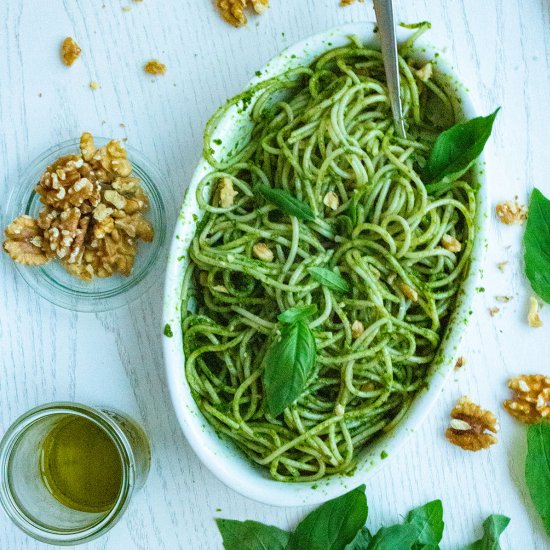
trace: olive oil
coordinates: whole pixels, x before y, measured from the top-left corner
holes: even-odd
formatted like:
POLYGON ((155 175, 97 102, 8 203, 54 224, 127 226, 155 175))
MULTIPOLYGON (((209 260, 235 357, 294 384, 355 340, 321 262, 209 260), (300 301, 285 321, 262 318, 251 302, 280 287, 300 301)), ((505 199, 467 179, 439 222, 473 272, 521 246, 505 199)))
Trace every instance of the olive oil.
POLYGON ((105 432, 93 422, 80 416, 72 416, 62 420, 46 437, 43 442, 40 457, 40 468, 43 481, 54 498, 64 505, 77 511, 97 513, 109 511, 114 505, 121 489, 123 468, 120 456, 115 444, 105 432))

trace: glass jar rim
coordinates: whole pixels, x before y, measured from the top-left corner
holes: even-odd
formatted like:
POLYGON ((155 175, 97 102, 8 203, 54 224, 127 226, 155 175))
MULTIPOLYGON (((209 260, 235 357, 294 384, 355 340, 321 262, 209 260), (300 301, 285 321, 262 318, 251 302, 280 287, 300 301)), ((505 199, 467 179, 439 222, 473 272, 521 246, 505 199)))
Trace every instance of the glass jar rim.
POLYGON ((100 409, 73 402, 53 402, 33 408, 16 419, 8 429, 0 441, 0 503, 12 521, 28 535, 42 542, 64 546, 88 542, 100 536, 107 530, 114 526, 126 509, 132 496, 135 484, 135 458, 131 443, 124 432, 110 415, 100 409), (13 498, 9 483, 9 472, 11 454, 27 429, 43 418, 60 414, 79 416, 94 422, 111 438, 116 447, 121 459, 122 468, 121 489, 113 506, 99 521, 87 527, 73 530, 48 529, 29 518, 13 498))

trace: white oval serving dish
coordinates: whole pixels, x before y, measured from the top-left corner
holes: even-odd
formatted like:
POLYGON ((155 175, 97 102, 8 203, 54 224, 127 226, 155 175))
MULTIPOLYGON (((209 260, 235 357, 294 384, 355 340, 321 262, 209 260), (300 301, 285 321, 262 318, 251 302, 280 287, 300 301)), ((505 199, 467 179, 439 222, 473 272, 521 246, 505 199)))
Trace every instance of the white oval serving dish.
MULTIPOLYGON (((202 415, 195 403, 185 378, 182 339, 180 327, 181 284, 188 261, 188 248, 194 234, 196 221, 201 215, 196 199, 196 189, 199 182, 211 168, 202 157, 189 185, 175 230, 166 274, 163 325, 170 325, 172 336, 163 337, 167 379, 175 411, 187 440, 202 462, 226 485, 248 497, 267 504, 282 506, 292 506, 317 504, 340 495, 364 482, 378 470, 384 461, 380 454, 384 451, 391 458, 423 421, 441 394, 458 357, 458 347, 471 312, 470 307, 480 277, 485 244, 485 228, 487 217, 487 188, 480 158, 474 169, 474 175, 479 183, 478 206, 475 223, 477 236, 475 241, 470 269, 459 293, 458 301, 437 356, 433 364, 426 389, 419 393, 402 421, 390 432, 379 438, 359 454, 357 468, 353 476, 333 476, 316 482, 284 483, 270 479, 268 470, 255 465, 230 442, 220 437, 202 415)), ((292 67, 308 65, 326 50, 349 43, 349 35, 356 35, 367 45, 379 45, 374 23, 362 22, 344 25, 309 38, 287 49, 271 60, 249 86, 279 74, 292 67)), ((232 106, 219 121, 213 138, 221 139, 225 147, 230 147, 239 139, 246 124, 247 110, 232 106)), ((437 55, 437 71, 449 76, 449 83, 460 100, 462 112, 467 119, 476 116, 474 106, 450 68, 437 55)), ((437 50, 420 39, 415 46, 415 55, 421 59, 431 60, 437 50)), ((406 40, 413 31, 397 28, 398 42, 406 40)))

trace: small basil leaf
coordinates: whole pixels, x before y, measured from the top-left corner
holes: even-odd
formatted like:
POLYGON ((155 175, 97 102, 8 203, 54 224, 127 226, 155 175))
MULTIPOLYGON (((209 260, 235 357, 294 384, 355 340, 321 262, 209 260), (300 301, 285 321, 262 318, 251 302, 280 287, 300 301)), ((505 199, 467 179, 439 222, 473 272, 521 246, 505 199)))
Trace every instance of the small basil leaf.
POLYGON ((271 344, 263 360, 263 382, 267 406, 271 415, 278 416, 301 395, 314 368, 316 359, 316 343, 315 338, 311 330, 302 319, 292 324, 284 325, 279 336, 271 344))
POLYGON ((443 515, 443 508, 441 500, 434 500, 410 511, 405 520, 405 521, 416 529, 416 540, 415 549, 418 545, 419 548, 429 545, 434 545, 436 548, 442 538, 444 528, 443 515))
POLYGON ((481 539, 463 548, 463 550, 502 550, 499 541, 500 536, 509 524, 510 520, 507 516, 493 514, 486 519, 483 524, 484 534, 481 539))
POLYGON ((449 183, 454 181, 467 171, 475 160, 481 153, 491 133, 494 121, 499 109, 486 117, 478 117, 461 124, 457 124, 440 134, 436 140, 424 170, 424 176, 427 182, 427 188, 430 193, 444 188, 449 183))
POLYGON ((264 198, 288 214, 296 217, 301 220, 315 220, 315 215, 308 205, 294 197, 286 190, 278 188, 272 188, 263 184, 259 184, 255 188, 264 198))
POLYGON ((355 538, 366 522, 368 511, 364 484, 339 497, 327 502, 309 514, 297 527, 290 539, 287 550, 344 550, 355 538))
POLYGON ((309 267, 308 271, 314 279, 326 287, 339 292, 349 292, 350 287, 347 281, 340 275, 328 269, 320 267, 309 267))
POLYGON ((528 429, 527 439, 528 447, 525 469, 526 482, 535 508, 542 519, 547 534, 550 536, 550 423, 542 423, 531 425, 528 429))
POLYGON ((367 550, 369 545, 372 540, 372 535, 369 530, 365 526, 359 532, 355 538, 350 544, 345 547, 345 550, 367 550))
POLYGON ((289 533, 278 528, 253 521, 241 521, 221 519, 216 519, 217 525, 222 537, 225 550, 284 550, 289 540, 289 533))
POLYGON ((281 323, 287 324, 291 324, 300 320, 304 319, 313 315, 317 312, 317 304, 310 304, 306 305, 297 306, 290 308, 279 314, 277 318, 281 323))
POLYGON ((414 526, 407 524, 399 525, 381 528, 374 536, 368 547, 368 550, 411 550, 417 538, 417 532, 414 526))
POLYGON ((527 224, 524 236, 524 253, 525 271, 535 293, 546 302, 550 304, 550 202, 536 187, 531 194, 527 224))
POLYGON ((360 195, 356 190, 353 195, 348 206, 347 211, 349 217, 354 228, 358 225, 358 206, 360 195))

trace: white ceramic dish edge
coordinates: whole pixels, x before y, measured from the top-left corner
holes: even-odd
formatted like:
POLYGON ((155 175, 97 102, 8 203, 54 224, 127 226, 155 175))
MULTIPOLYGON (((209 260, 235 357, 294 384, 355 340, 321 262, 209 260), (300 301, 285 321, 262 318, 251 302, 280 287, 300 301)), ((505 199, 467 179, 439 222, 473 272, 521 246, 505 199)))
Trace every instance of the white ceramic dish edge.
MULTIPOLYGON (((384 464, 388 462, 426 417, 444 389, 458 356, 458 348, 471 312, 471 304, 482 273, 482 264, 486 245, 485 228, 488 217, 487 187, 482 158, 475 164, 475 178, 479 184, 478 207, 475 223, 477 232, 469 274, 462 286, 456 308, 434 364, 427 389, 420 393, 404 418, 395 429, 374 442, 360 456, 358 466, 353 476, 335 476, 315 482, 299 483, 283 483, 270 479, 267 470, 256 466, 230 443, 220 437, 201 414, 194 401, 185 378, 180 319, 181 285, 187 262, 187 250, 194 233, 196 219, 200 214, 195 195, 197 184, 210 168, 203 157, 189 185, 175 230, 166 274, 163 325, 171 328, 172 336, 163 338, 163 344, 167 379, 175 411, 187 440, 202 462, 225 484, 243 495, 263 503, 280 506, 296 506, 317 504, 336 497, 366 481, 384 464), (391 458, 386 460, 382 458, 383 451, 391 458)), ((272 59, 250 85, 279 74, 290 67, 309 64, 327 49, 348 43, 350 35, 357 35, 367 43, 377 44, 373 22, 360 22, 341 26, 306 39, 287 49, 272 59)), ((235 132, 235 118, 240 116, 234 106, 219 122, 215 137, 224 138, 226 143, 232 141, 228 136, 235 132)), ((476 116, 476 110, 462 86, 458 86, 457 91, 465 118, 476 116)), ((420 40, 416 47, 423 52, 418 55, 430 60, 437 49, 420 40)), ((438 57, 438 69, 458 83, 452 70, 438 57)), ((399 28, 396 36, 400 43, 410 36, 411 31, 399 28)))

